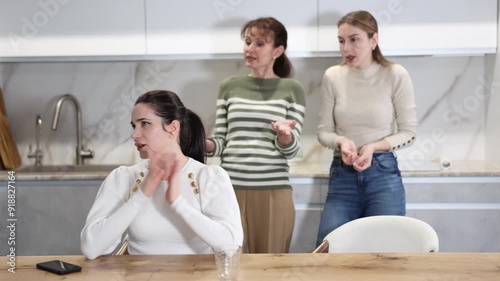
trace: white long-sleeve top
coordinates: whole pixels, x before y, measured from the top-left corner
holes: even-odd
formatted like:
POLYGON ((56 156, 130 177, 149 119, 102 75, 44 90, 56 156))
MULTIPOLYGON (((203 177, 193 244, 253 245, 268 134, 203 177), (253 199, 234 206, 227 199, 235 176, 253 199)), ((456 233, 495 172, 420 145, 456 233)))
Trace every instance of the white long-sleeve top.
POLYGON ((168 187, 167 181, 161 181, 155 193, 149 199, 142 191, 140 186, 148 171, 148 160, 132 166, 121 166, 112 171, 102 184, 87 218, 86 223, 81 233, 81 249, 86 258, 93 259, 102 255, 110 254, 121 241, 123 235, 127 233, 129 246, 128 250, 130 254, 195 254, 210 253, 211 248, 224 244, 242 244, 243 238, 243 233, 239 209, 235 194, 228 175, 220 166, 208 166, 190 158, 181 171, 180 180, 180 195, 170 206, 165 198, 165 193, 168 187))

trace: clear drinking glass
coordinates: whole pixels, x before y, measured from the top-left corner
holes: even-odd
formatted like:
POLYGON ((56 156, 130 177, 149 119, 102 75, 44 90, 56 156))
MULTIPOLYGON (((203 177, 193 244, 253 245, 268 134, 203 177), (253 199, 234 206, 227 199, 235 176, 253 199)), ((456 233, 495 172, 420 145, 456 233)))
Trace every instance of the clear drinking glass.
POLYGON ((214 252, 217 269, 219 276, 220 280, 237 280, 239 271, 241 252, 241 246, 234 244, 227 244, 214 248, 214 252))

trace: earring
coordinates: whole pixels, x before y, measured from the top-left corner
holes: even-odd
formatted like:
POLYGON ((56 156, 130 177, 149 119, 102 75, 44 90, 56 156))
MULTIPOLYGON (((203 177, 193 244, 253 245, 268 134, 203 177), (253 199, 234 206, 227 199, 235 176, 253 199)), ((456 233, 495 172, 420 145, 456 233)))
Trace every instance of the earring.
POLYGON ((276 58, 275 56, 272 57, 274 61, 276 58))

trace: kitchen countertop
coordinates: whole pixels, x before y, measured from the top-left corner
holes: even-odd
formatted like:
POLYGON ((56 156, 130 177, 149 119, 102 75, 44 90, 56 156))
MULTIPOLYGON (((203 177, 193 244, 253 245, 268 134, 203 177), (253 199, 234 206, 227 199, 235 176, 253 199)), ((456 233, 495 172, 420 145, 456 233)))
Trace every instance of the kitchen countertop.
MULTIPOLYGON (((17 181, 71 181, 96 180, 101 181, 105 179, 111 171, 97 171, 93 172, 46 172, 42 173, 20 172, 15 172, 16 180, 17 181)), ((7 179, 4 171, 0 176, 0 180, 7 179)))
MULTIPOLYGON (((500 177, 500 166, 483 161, 457 161, 448 169, 442 169, 437 165, 428 165, 419 167, 413 170, 401 170, 402 177, 500 177)), ((110 169, 102 169, 95 171, 73 171, 69 172, 65 171, 49 172, 23 172, 15 171, 16 181, 58 181, 81 180, 104 180, 114 166, 108 165, 110 169)), ((308 163, 295 163, 290 166, 290 174, 292 178, 328 178, 329 174, 329 163, 322 164, 314 162, 308 163)), ((0 172, 0 180, 5 182, 8 178, 7 171, 0 172)))
MULTIPOLYGON (((404 177, 496 177, 500 176, 500 166, 483 161, 455 161, 451 167, 447 169, 443 169, 438 165, 427 164, 416 167, 412 170, 406 170, 402 169, 401 174, 404 177)), ((294 177, 304 177, 329 178, 329 167, 330 163, 326 164, 314 163, 300 163, 298 164, 290 165, 290 174, 294 177)))

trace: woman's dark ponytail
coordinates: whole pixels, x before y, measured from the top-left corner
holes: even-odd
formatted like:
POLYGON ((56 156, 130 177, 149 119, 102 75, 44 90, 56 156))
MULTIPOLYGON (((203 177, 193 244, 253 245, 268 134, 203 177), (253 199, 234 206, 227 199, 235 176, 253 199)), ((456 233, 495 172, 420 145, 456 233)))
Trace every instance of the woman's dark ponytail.
POLYGON ((184 154, 202 163, 206 163, 205 138, 205 130, 202 121, 198 115, 192 111, 186 108, 185 123, 181 126, 180 143, 181 149, 184 154))
POLYGON ((283 53, 280 57, 276 58, 275 62, 273 66, 273 70, 275 74, 282 78, 286 78, 290 77, 293 68, 291 63, 285 53, 283 53))

